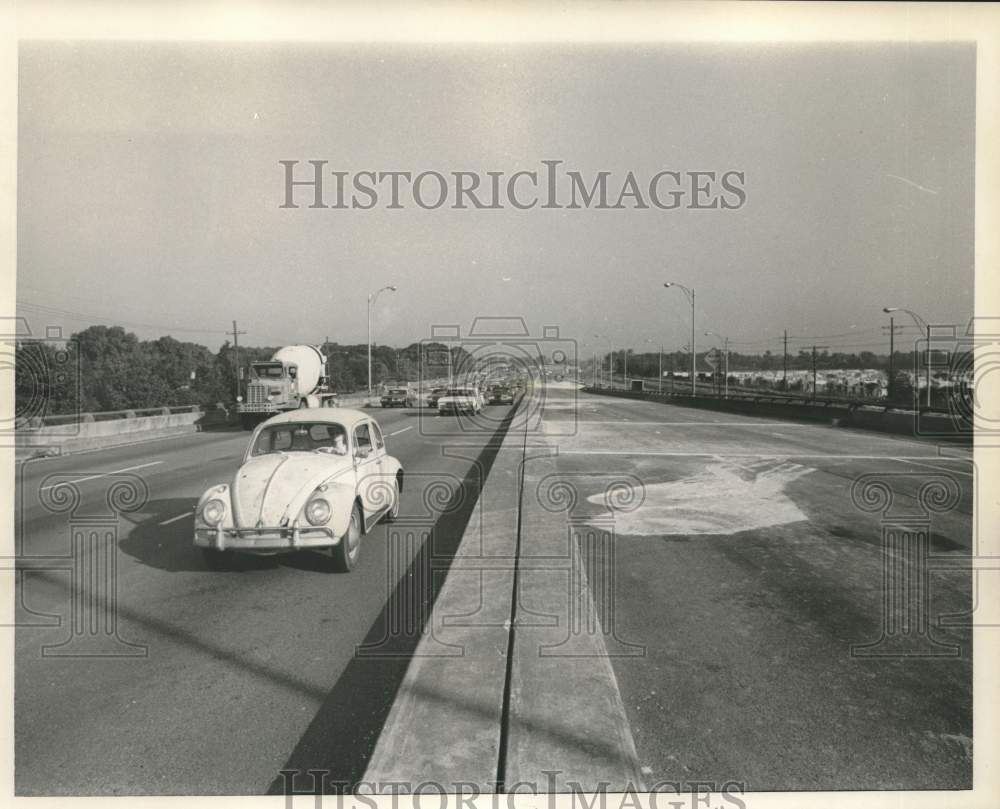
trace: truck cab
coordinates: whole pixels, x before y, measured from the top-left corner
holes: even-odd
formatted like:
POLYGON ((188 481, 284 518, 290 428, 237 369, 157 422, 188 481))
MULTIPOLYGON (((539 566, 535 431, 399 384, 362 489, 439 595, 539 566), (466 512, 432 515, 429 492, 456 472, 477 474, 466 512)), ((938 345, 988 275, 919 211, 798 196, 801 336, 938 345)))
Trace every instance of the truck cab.
POLYGON ((250 376, 246 388, 245 397, 240 397, 238 408, 242 425, 246 429, 251 429, 262 420, 279 413, 304 407, 335 406, 335 395, 329 391, 325 374, 326 359, 316 346, 292 346, 278 350, 270 360, 250 363, 250 376))

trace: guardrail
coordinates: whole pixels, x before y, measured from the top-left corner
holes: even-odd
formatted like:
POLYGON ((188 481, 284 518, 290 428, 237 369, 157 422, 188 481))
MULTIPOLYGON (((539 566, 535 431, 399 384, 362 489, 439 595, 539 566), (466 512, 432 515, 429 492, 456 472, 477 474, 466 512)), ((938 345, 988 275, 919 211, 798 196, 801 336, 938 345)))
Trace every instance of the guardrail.
MULTIPOLYGON (((804 391, 800 393, 777 389, 729 383, 729 397, 736 395, 788 398, 797 401, 819 401, 860 406, 875 406, 910 412, 935 412, 948 413, 946 409, 938 407, 927 407, 922 403, 923 395, 922 391, 916 409, 898 401, 890 403, 883 397, 876 395, 848 395, 827 393, 816 396, 804 391)), ((641 382, 645 393, 661 393, 659 381, 655 378, 645 377, 628 377, 621 386, 616 386, 616 390, 628 390, 628 383, 641 382)), ((697 386, 699 395, 718 397, 723 396, 721 392, 723 385, 699 380, 697 386)), ((669 381, 664 382, 663 394, 668 393, 667 384, 672 389, 675 395, 690 395, 690 379, 675 380, 671 386, 669 381)), ((946 395, 947 388, 935 389, 937 397, 946 395)), ((607 384, 596 386, 607 388, 607 384)))
MULTIPOLYGON (((801 406, 834 407, 846 407, 853 410, 862 409, 913 414, 917 413, 951 415, 951 411, 940 408, 919 406, 915 408, 876 399, 856 399, 832 396, 814 397, 810 395, 787 393, 778 391, 758 392, 747 392, 746 388, 735 391, 731 390, 728 396, 706 391, 696 393, 693 398, 702 399, 714 399, 722 401, 748 401, 762 403, 796 404, 801 406)), ((640 391, 598 385, 585 387, 586 391, 598 393, 612 393, 625 396, 689 399, 693 396, 689 391, 661 391, 644 389, 640 391)))
POLYGON ((121 410, 38 416, 19 418, 16 423, 17 430, 30 430, 50 426, 67 425, 164 415, 172 415, 184 413, 195 413, 212 412, 218 408, 211 408, 205 411, 198 405, 185 405, 127 409, 121 410))
POLYGON ((591 386, 583 389, 587 392, 639 400, 669 402, 684 406, 741 413, 751 415, 826 422, 835 426, 854 427, 917 437, 966 443, 972 443, 973 425, 970 419, 961 413, 929 408, 905 409, 889 404, 880 405, 865 401, 854 402, 825 398, 732 394, 727 397, 699 393, 693 396, 689 393, 625 390, 591 386))

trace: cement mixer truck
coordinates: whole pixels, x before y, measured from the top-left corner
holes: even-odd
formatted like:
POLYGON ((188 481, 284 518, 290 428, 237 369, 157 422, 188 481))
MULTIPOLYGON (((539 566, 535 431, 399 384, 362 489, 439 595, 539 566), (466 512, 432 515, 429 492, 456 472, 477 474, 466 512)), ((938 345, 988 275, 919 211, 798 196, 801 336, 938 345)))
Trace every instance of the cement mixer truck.
POLYGON ((249 430, 265 419, 278 413, 305 407, 336 407, 336 394, 329 389, 326 374, 326 358, 317 346, 305 345, 295 345, 281 348, 268 361, 251 363, 245 397, 238 397, 238 410, 242 427, 249 430))

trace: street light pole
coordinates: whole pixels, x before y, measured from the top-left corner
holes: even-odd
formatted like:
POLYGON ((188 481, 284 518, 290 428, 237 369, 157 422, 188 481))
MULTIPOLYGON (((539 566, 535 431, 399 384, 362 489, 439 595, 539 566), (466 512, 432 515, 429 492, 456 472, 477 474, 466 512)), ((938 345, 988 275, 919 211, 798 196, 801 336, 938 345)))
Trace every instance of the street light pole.
POLYGON ((690 302, 691 306, 691 395, 696 396, 696 354, 695 331, 695 290, 674 282, 666 282, 663 287, 677 287, 682 290, 690 302))
POLYGON ((926 405, 928 409, 932 406, 931 393, 931 380, 930 363, 931 327, 924 319, 911 310, 900 307, 883 307, 883 312, 891 314, 896 311, 901 311, 907 313, 914 321, 919 328, 926 333, 927 345, 925 359, 926 401, 926 405))
POLYGON ((368 294, 368 334, 367 345, 368 385, 367 387, 368 397, 372 396, 372 312, 373 306, 379 295, 384 291, 397 291, 396 285, 388 285, 368 294))
MULTIPOLYGON (((657 389, 658 393, 662 393, 663 362, 663 346, 661 341, 659 348, 659 373, 657 389)), ((644 343, 648 345, 655 345, 655 341, 650 338, 645 338, 644 343)), ((642 355, 645 356, 645 351, 642 355)))

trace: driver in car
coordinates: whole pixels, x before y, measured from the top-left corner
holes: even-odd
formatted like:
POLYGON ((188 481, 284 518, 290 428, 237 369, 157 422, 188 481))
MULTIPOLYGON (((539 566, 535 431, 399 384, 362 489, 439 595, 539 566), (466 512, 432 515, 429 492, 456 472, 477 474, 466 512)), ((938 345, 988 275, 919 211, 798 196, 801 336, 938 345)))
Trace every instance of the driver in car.
POLYGON ((335 431, 330 437, 330 444, 317 447, 318 451, 342 456, 347 454, 346 436, 343 430, 335 427, 330 427, 331 431, 335 431))

